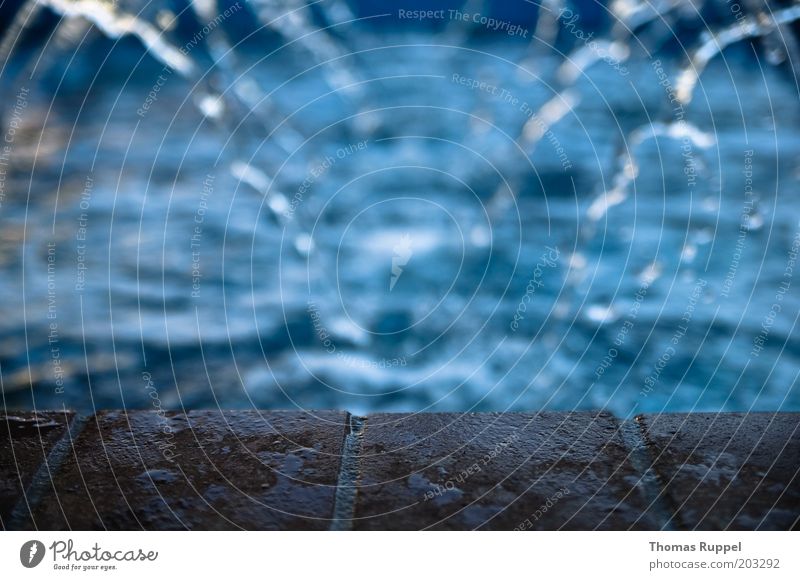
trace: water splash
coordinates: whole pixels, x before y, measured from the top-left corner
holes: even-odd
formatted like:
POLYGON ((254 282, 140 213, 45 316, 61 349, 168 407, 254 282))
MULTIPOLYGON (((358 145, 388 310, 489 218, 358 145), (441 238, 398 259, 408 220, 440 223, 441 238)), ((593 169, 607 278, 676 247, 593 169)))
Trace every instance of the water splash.
MULTIPOLYGON (((358 100, 362 95, 360 78, 346 65, 350 54, 340 43, 324 30, 313 25, 309 9, 321 1, 307 3, 303 0, 287 0, 279 2, 272 0, 253 0, 252 3, 257 17, 262 24, 286 39, 288 46, 296 44, 302 47, 323 66, 324 73, 331 87, 341 93, 344 97, 358 100)), ((329 26, 337 26, 336 22, 329 26)))
POLYGON ((708 64, 727 47, 746 39, 763 37, 775 31, 780 25, 792 23, 800 19, 800 4, 774 12, 770 17, 765 16, 760 18, 754 16, 746 17, 737 23, 711 35, 692 54, 689 65, 679 74, 676 86, 676 93, 680 102, 684 104, 691 102, 695 87, 708 64))
MULTIPOLYGON (((291 380, 287 381, 295 391, 320 392, 318 383, 309 382, 286 360, 288 348, 273 325, 287 321, 300 349, 319 358, 313 368, 341 378, 344 385, 355 376, 363 376, 365 391, 375 387, 377 376, 387 388, 408 388, 413 394, 399 396, 394 402, 439 397, 438 385, 450 386, 471 377, 472 367, 459 360, 460 368, 432 387, 429 375, 437 372, 453 352, 460 354, 460 338, 469 337, 481 343, 474 350, 488 352, 493 334, 503 334, 490 326, 484 329, 484 319, 469 309, 472 297, 464 289, 472 283, 481 288, 474 302, 495 305, 501 293, 508 290, 501 298, 515 301, 514 288, 496 288, 507 271, 515 283, 520 282, 525 259, 539 242, 557 237, 572 245, 563 247, 563 264, 530 306, 530 320, 547 317, 551 301, 554 320, 534 342, 526 344, 531 335, 521 332, 510 339, 498 355, 503 361, 488 360, 470 388, 496 386, 490 383, 520 361, 511 360, 507 352, 525 354, 514 380, 528 381, 541 369, 543 379, 535 385, 540 389, 558 389, 564 378, 586 370, 575 366, 574 352, 585 347, 586 335, 575 334, 573 325, 598 331, 598 341, 618 328, 628 311, 617 305, 626 303, 628 288, 637 285, 648 288, 660 279, 665 288, 669 278, 681 280, 694 272, 717 233, 710 225, 724 200, 708 196, 698 198, 702 222, 690 224, 684 233, 674 224, 663 226, 671 238, 666 242, 672 255, 652 255, 631 232, 636 227, 619 220, 601 232, 597 223, 614 211, 613 218, 626 218, 629 206, 613 211, 632 197, 637 179, 662 173, 668 178, 674 168, 655 166, 653 150, 661 147, 661 140, 688 144, 702 159, 712 160, 708 151, 716 146, 715 137, 687 118, 671 120, 665 116, 651 116, 653 99, 643 91, 644 111, 632 113, 626 108, 607 110, 591 91, 596 88, 615 98, 616 83, 625 88, 643 81, 641 70, 633 68, 633 76, 625 79, 601 69, 602 54, 647 70, 648 52, 661 45, 671 23, 681 25, 689 14, 711 6, 708 2, 689 3, 674 1, 640 2, 618 0, 610 7, 619 20, 606 32, 599 32, 591 47, 562 32, 557 14, 566 4, 561 0, 544 0, 550 14, 543 14, 537 24, 537 41, 526 47, 520 40, 513 46, 496 38, 486 41, 488 34, 467 23, 453 21, 444 32, 424 37, 422 44, 462 44, 487 42, 508 65, 513 74, 488 66, 485 60, 476 64, 455 48, 441 49, 423 63, 433 73, 418 94, 406 84, 395 92, 389 82, 379 86, 385 72, 407 72, 419 63, 411 59, 393 70, 374 55, 353 55, 353 47, 370 49, 381 45, 381 33, 361 29, 346 2, 325 0, 307 5, 297 0, 288 3, 257 1, 257 23, 266 38, 284 44, 271 63, 263 64, 257 58, 263 55, 242 43, 237 22, 213 27, 187 52, 182 51, 179 33, 185 26, 217 21, 222 4, 212 0, 195 0, 186 13, 176 14, 177 9, 155 9, 133 16, 133 3, 114 4, 100 1, 44 0, 26 3, 9 30, 16 35, 45 8, 65 16, 56 27, 53 39, 72 50, 91 26, 109 38, 129 36, 137 39, 155 59, 181 74, 189 81, 169 90, 186 90, 187 102, 193 103, 197 111, 189 111, 190 122, 202 126, 202 137, 211 144, 200 143, 203 155, 201 163, 188 159, 188 170, 204 169, 207 158, 230 170, 219 175, 219 208, 228 200, 223 197, 237 188, 228 186, 232 180, 242 185, 230 199, 243 205, 234 207, 236 221, 223 222, 209 210, 202 244, 203 258, 212 264, 221 248, 225 256, 224 286, 211 275, 203 280, 206 289, 227 293, 230 318, 218 324, 204 322, 203 339, 210 338, 213 359, 214 339, 227 346, 230 342, 229 326, 233 327, 237 350, 245 351, 256 341, 248 323, 252 324, 252 312, 235 311, 239 304, 256 305, 259 310, 258 330, 268 345, 264 350, 271 365, 277 358, 291 380), (342 163, 304 192, 296 209, 286 194, 296 190, 317 160, 335 151, 347 129, 334 135, 314 135, 317 110, 299 108, 320 94, 334 95, 330 108, 335 109, 331 117, 363 113, 388 98, 403 105, 419 95, 434 102, 443 95, 439 83, 456 69, 508 86, 522 102, 531 103, 531 115, 521 113, 478 91, 462 100, 448 100, 445 104, 473 116, 462 127, 418 105, 413 115, 400 109, 383 115, 380 130, 390 136, 370 144, 369 152, 342 163), (341 245, 340 232, 356 212, 376 200, 410 191, 439 196, 459 227, 448 240, 440 239, 416 253, 414 259, 404 267, 403 279, 391 289, 392 239, 381 243, 381 234, 392 228, 403 229, 409 222, 421 233, 415 244, 431 231, 441 235, 443 221, 434 220, 427 211, 411 210, 401 203, 379 218, 370 215, 366 225, 359 223, 355 239, 341 245), (377 177, 375 181, 340 192, 323 215, 315 215, 338 187, 383 165, 433 165, 433 161, 445 164, 451 160, 458 178, 462 169, 471 179, 466 183, 475 190, 479 211, 467 206, 456 188, 440 179, 377 177), (339 284, 357 288, 353 310, 359 323, 333 311, 323 320, 331 337, 341 344, 342 359, 320 355, 319 341, 304 328, 308 317, 299 315, 305 290, 313 284, 316 299, 325 304, 339 304, 343 296, 339 284), (396 349, 399 342, 420 349, 429 335, 439 337, 437 345, 418 359, 409 359, 414 368, 405 373, 374 370, 376 348, 396 349), (465 162, 463 155, 442 153, 427 143, 392 139, 410 126, 434 133, 439 143, 448 140, 478 149, 488 162, 484 164, 465 162), (408 332, 409 338, 385 339, 371 335, 370 328, 399 328, 423 318, 437 304, 427 296, 443 288, 448 292, 447 301, 423 325, 408 332), (576 152, 577 168, 562 172, 554 169, 545 149, 548 135, 555 135, 576 152), (253 248, 272 248, 271 242, 284 248, 294 257, 283 262, 291 290, 284 293, 265 272, 274 266, 269 251, 253 252, 253 248), (545 200, 522 197, 529 192, 537 170, 554 180, 558 193, 545 200), (298 95, 275 94, 282 80, 299 75, 305 66, 311 69, 311 81, 303 77, 298 95), (442 273, 463 255, 467 264, 453 289, 447 290, 448 282, 442 273), (478 282, 469 268, 491 253, 490 274, 478 282), (596 155, 600 172, 609 190, 601 192, 587 166, 594 161, 596 155), (500 185, 486 178, 488 164, 492 162, 509 181, 500 185), (571 42, 567 59, 546 46, 557 41, 571 42), (515 262, 517 227, 524 237, 521 260, 515 262), (250 276, 252 296, 243 297, 238 283, 250 276), (629 251, 630 261, 621 272, 614 271, 622 252, 629 251), (491 125, 504 129, 504 147, 495 147, 499 140, 491 125), (617 137, 615 123, 603 124, 614 115, 624 118, 617 137), (216 234, 226 231, 225 248, 216 247, 216 234), (313 238, 306 222, 320 216, 313 238), (584 129, 590 141, 578 143, 573 139, 584 129), (488 221, 479 207, 489 197, 488 221), (266 267, 253 276, 253 260, 266 267), (665 272, 673 266, 681 269, 681 277, 665 272), (381 301, 380 292, 392 291, 391 300, 381 301), (560 351, 563 338, 571 343, 566 353, 560 351), (527 71, 514 70, 513 62, 531 68, 527 71), (544 222, 553 219, 553 230, 545 232, 544 222), (553 353, 553 360, 539 368, 539 363, 553 353), (517 222, 513 210, 522 210, 521 222, 517 222), (612 287, 619 279, 621 299, 612 287), (575 184, 574 191, 566 191, 570 179, 575 184), (651 123, 642 124, 645 117, 658 119, 651 123), (406 289, 415 282, 419 287, 411 292, 406 289), (644 145, 655 139, 658 147, 644 145), (522 82, 518 75, 527 76, 527 82, 522 82), (197 20, 189 24, 188 14, 197 20)), ((160 282, 149 287, 146 275, 141 277, 142 298, 158 306, 160 317, 181 309, 186 260, 179 250, 182 233, 165 231, 164 262, 180 264, 174 270, 152 274, 160 282)), ((710 60, 726 46, 739 39, 760 35, 771 42, 780 37, 780 26, 759 12, 750 18, 753 28, 748 32, 723 29, 697 45, 696 38, 682 38, 688 48, 694 46, 698 76, 710 60)), ((194 212, 195 193, 181 181, 172 184, 171 217, 194 212)), ((160 214, 151 207, 164 201, 151 195, 147 208, 130 212, 120 195, 115 229, 126 226, 125 217, 153 221, 160 214)), ((745 228, 751 232, 771 226, 771 201, 762 209, 755 208, 745 228)), ((765 42, 771 62, 784 64, 791 55, 791 47, 777 47, 765 42)), ((495 6, 475 0, 465 10, 478 13, 491 13, 495 6)), ((126 247, 147 242, 146 236, 137 238, 135 230, 123 234, 126 247)), ((158 135, 159 128, 151 129, 152 122, 166 118, 155 113, 141 124, 142 130, 158 135)), ((125 262, 125 256, 119 256, 124 267, 138 275, 141 264, 125 262)), ((256 389, 263 402, 274 403, 270 389, 256 389)), ((0 42, 0 52, 11 52, 13 40, 6 36, 0 42)), ((55 50, 40 62, 51 62, 66 51, 54 45, 55 50)), ((128 185, 124 179, 119 182, 136 197, 140 184, 128 185)), ((0 238, 2 245, 18 234, 10 228, 0 238)), ((174 151, 167 151, 168 162, 157 167, 156 175, 171 164, 174 151)), ((26 260, 36 260, 36 248, 26 248, 26 260)), ((787 24, 794 13, 789 10, 778 13, 787 24)), ((507 395, 492 393, 493 403, 507 400, 507 395)), ((113 288, 126 299, 131 299, 130 290, 113 288)), ((643 220, 655 219, 652 204, 643 220)), ((151 329, 163 321, 154 316, 149 321, 151 329)), ((684 99, 694 89, 683 82, 684 99)), ((9 252, 1 258, 13 264, 14 256, 9 252)), ((124 96, 137 99, 141 96, 135 91, 124 96)), ((470 351, 466 357, 484 363, 470 351)), ((25 373, 19 384, 29 381, 30 373, 25 373)), ((643 312, 641 319, 643 325, 651 321, 643 312)), ((658 95, 658 106, 663 105, 663 95, 658 95)), ((20 138, 15 155, 20 153, 22 142, 20 138)), ((502 319, 502 310, 491 311, 502 319)), ((164 183, 156 181, 153 191, 164 183)), ((723 218, 720 228, 728 227, 723 218)), ((36 284, 31 273, 30 286, 36 284)), ((409 36, 398 35, 406 42, 409 36)))
POLYGON ((134 15, 121 11, 114 2, 103 0, 34 0, 51 8, 58 13, 68 18, 80 17, 85 19, 93 24, 106 35, 112 38, 119 38, 125 35, 132 35, 140 40, 152 56, 171 68, 186 76, 192 75, 195 71, 195 64, 179 48, 166 40, 162 30, 150 23, 134 15))
POLYGON ((630 184, 635 180, 639 172, 639 168, 632 154, 627 151, 620 155, 618 162, 620 169, 613 178, 612 186, 610 190, 605 191, 597 198, 592 203, 587 210, 587 216, 592 222, 596 222, 603 218, 611 208, 624 202, 628 197, 628 192, 630 184))

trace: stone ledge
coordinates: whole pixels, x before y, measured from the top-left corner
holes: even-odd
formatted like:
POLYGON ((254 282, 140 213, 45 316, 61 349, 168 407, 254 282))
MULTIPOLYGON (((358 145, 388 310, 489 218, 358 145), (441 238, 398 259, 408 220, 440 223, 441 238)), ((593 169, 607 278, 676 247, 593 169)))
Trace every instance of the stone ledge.
POLYGON ((0 522, 7 528, 10 519, 13 515, 18 524, 29 523, 30 507, 28 502, 34 499, 29 492, 38 473, 38 479, 44 479, 47 473, 56 467, 52 465, 52 459, 48 460, 55 445, 63 439, 74 416, 72 413, 47 412, 39 413, 22 412, 2 414, 0 424, 0 522))
POLYGON ((341 412, 252 411, 130 412, 108 411, 86 418, 63 412, 0 414, 0 520, 5 529, 345 529, 368 530, 397 529, 587 530, 602 529, 797 529, 800 511, 800 413, 646 415, 624 423, 605 413, 376 414, 360 419, 341 412))
POLYGON ((606 529, 631 528, 651 529, 659 524, 647 510, 649 503, 619 432, 619 424, 611 415, 600 413, 546 413, 538 415, 516 414, 437 414, 369 416, 361 456, 361 476, 354 521, 355 529, 414 528, 449 529, 606 529))
POLYGON ((719 530, 792 529, 797 527, 800 514, 800 423, 799 414, 716 414, 699 413, 686 415, 664 415, 639 418, 654 462, 654 469, 663 487, 663 496, 669 501, 678 526, 688 529, 719 530))

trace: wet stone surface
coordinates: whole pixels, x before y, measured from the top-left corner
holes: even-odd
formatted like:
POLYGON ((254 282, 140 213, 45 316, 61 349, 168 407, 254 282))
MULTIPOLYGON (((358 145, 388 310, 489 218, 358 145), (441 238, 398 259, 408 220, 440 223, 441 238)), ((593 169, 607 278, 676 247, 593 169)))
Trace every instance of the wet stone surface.
POLYGON ((329 412, 310 414, 287 412, 194 412, 185 414, 146 412, 106 412, 91 420, 76 443, 74 456, 67 460, 55 480, 56 493, 42 501, 34 513, 37 526, 52 529, 192 529, 327 529, 331 518, 340 458, 345 413, 329 412))
POLYGON ((770 529, 783 530, 797 528, 800 509, 800 413, 709 414, 698 413, 649 416, 640 419, 664 494, 674 511, 676 528, 711 530, 728 529, 741 530, 770 529))
POLYGON ((108 411, 89 418, 60 413, 6 413, 0 426, 0 513, 4 529, 452 529, 541 530, 574 529, 793 529, 800 518, 800 437, 800 413, 647 415, 622 423, 607 413, 377 414, 355 419, 342 412, 193 411, 188 413, 124 412, 108 411))
POLYGON ((639 487, 640 476, 634 471, 618 431, 619 423, 608 414, 586 413, 500 414, 463 414, 371 415, 365 430, 361 460, 361 485, 356 505, 354 527, 358 529, 608 529, 651 528, 657 525, 647 512, 647 504, 639 487))
POLYGON ((66 434, 73 414, 60 412, 43 412, 39 413, 22 412, 3 414, 0 418, 0 521, 5 529, 16 505, 22 518, 29 516, 25 493, 33 478, 42 465, 47 470, 46 458, 58 440, 66 434))

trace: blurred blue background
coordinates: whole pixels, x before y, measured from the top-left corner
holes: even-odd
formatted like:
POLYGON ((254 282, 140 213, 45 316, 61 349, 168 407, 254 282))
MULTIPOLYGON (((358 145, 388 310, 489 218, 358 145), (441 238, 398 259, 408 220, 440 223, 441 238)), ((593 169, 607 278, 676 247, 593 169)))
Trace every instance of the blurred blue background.
POLYGON ((317 2, 65 2, 2 3, 3 147, 0 166, 0 374, 6 407, 342 408, 357 412, 412 410, 608 409, 622 416, 645 411, 800 410, 797 267, 800 221, 796 200, 800 161, 796 7, 789 3, 671 2, 652 6, 632 0, 613 2, 317 2), (442 16, 403 17, 414 10, 441 11, 442 16))

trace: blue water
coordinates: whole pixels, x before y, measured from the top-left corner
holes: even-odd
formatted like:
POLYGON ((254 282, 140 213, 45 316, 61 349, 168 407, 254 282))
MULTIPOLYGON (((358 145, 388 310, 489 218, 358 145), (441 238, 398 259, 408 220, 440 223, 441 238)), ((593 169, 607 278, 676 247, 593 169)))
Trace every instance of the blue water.
MULTIPOLYGON (((3 71, 5 152, 0 209, 0 366, 4 403, 9 407, 342 408, 357 412, 412 410, 608 409, 620 415, 667 410, 800 410, 800 348, 795 327, 800 309, 800 214, 796 200, 800 158, 798 85, 772 39, 737 42, 710 60, 693 90, 686 82, 687 56, 675 47, 683 40, 690 55, 704 40, 685 15, 670 13, 673 30, 656 21, 639 27, 635 41, 589 15, 577 24, 617 44, 607 47, 616 58, 600 59, 572 28, 560 31, 554 48, 532 40, 536 20, 518 20, 527 36, 508 34, 515 13, 487 12, 508 26, 498 31, 445 19, 410 23, 382 17, 321 30, 320 16, 306 9, 268 29, 269 11, 249 4, 205 34, 172 4, 141 16, 169 46, 144 47, 140 39, 85 27, 79 17, 63 20, 47 43, 43 23, 12 54, 3 71), (168 47, 190 48, 176 61, 168 47)), ((737 20, 716 10, 720 31, 737 20)))

